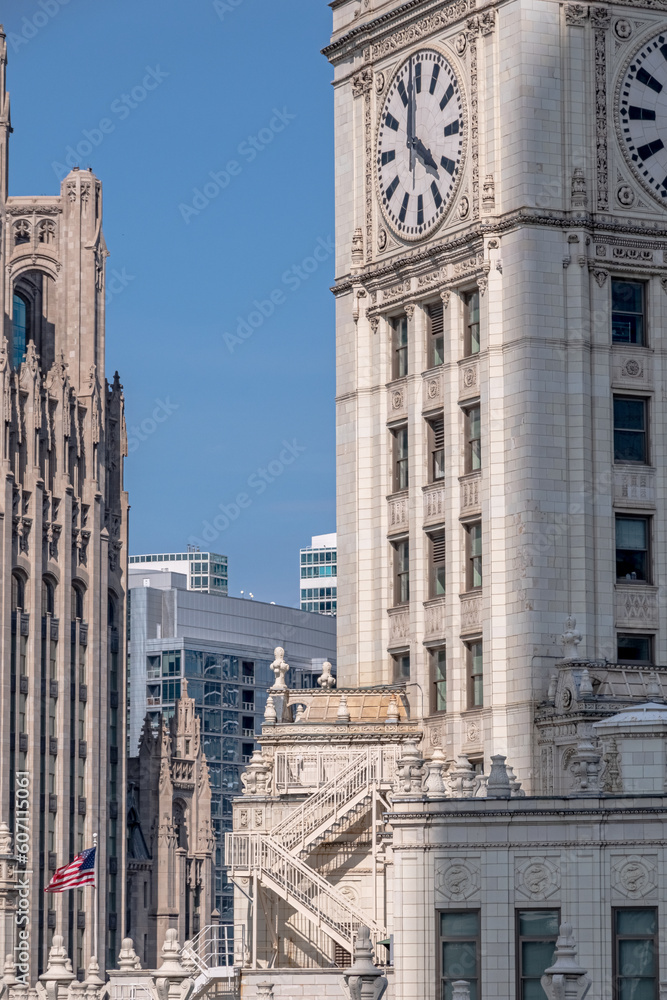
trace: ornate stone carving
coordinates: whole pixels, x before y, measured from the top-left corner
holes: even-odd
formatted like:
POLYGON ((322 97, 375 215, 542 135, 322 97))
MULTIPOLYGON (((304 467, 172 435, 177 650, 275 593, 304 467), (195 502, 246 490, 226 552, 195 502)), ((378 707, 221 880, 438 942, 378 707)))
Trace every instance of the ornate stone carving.
POLYGON ((371 90, 373 79, 373 71, 369 68, 364 68, 359 73, 354 75, 352 81, 352 93, 354 97, 359 97, 371 90))
POLYGON ((561 637, 561 642, 563 650, 562 660, 573 660, 577 658, 577 647, 580 643, 582 639, 581 633, 576 630, 576 618, 570 614, 567 619, 565 625, 565 630, 561 637))
POLYGON ((615 738, 611 739, 605 748, 602 760, 603 764, 601 776, 601 780, 603 791, 610 793, 617 793, 622 792, 623 786, 620 765, 620 756, 615 738))
POLYGON ((435 637, 443 634, 445 627, 445 607, 444 603, 440 602, 428 605, 425 610, 425 634, 429 637, 435 637))
POLYGON ((588 9, 584 4, 571 3, 565 4, 565 16, 566 24, 573 26, 583 26, 588 15, 588 9))
POLYGON ((627 857, 616 860, 612 867, 612 884, 616 892, 628 898, 637 899, 652 895, 655 891, 657 886, 656 865, 654 858, 647 856, 632 855, 627 857))
POLYGON ((385 74, 380 70, 375 77, 375 88, 376 94, 381 95, 384 89, 385 85, 385 74))
POLYGON ((444 488, 441 487, 427 490, 424 494, 424 520, 440 520, 445 515, 445 492, 444 488))
POLYGON ((641 362, 634 358, 630 358, 622 365, 622 374, 634 378, 643 376, 643 366, 641 362))
POLYGON ((603 269, 595 268, 592 271, 592 272, 596 282, 601 289, 603 287, 608 277, 609 272, 603 269))
POLYGON ((532 857, 523 859, 517 859, 515 863, 515 890, 520 895, 535 901, 544 900, 556 893, 560 887, 560 870, 557 864, 549 858, 532 857))
POLYGON ((460 219, 464 219, 468 216, 470 208, 469 199, 464 195, 461 199, 458 208, 458 214, 460 219))
POLYGON ((408 523, 408 500, 406 496, 395 500, 390 500, 388 505, 389 509, 388 514, 388 524, 389 530, 406 527, 408 523))
POLYGON ((279 646, 274 649, 274 660, 270 668, 273 672, 275 676, 275 681, 270 690, 274 692, 287 690, 287 686, 285 680, 285 676, 289 669, 289 665, 285 662, 284 655, 284 648, 279 646))
POLYGON ((466 632, 471 631, 476 631, 481 628, 481 620, 482 600, 480 596, 461 595, 461 630, 466 632))
POLYGON ((480 872, 479 865, 472 860, 466 859, 452 859, 441 866, 436 867, 435 876, 436 890, 445 897, 453 901, 461 901, 469 899, 479 892, 480 884, 480 872))
POLYGON ((627 208, 631 207, 635 200, 635 195, 629 184, 622 184, 617 187, 616 194, 617 201, 622 207, 627 208))
POLYGON ((427 400, 432 400, 439 399, 441 394, 440 378, 429 378, 425 384, 425 393, 427 400))
POLYGON ((415 794, 421 794, 422 788, 422 779, 424 772, 423 759, 414 740, 410 739, 401 747, 401 754, 396 763, 396 773, 394 797, 415 794))
POLYGON ((455 50, 459 56, 463 55, 466 49, 467 45, 467 38, 465 33, 461 32, 456 38, 454 44, 455 50))
POLYGON ((614 32, 619 39, 619 40, 624 41, 628 40, 633 34, 633 28, 631 22, 624 18, 618 18, 614 24, 614 32))
MULTIPOLYGON (((444 290, 440 292, 440 297, 442 301, 444 309, 447 309, 450 301, 451 296, 451 292, 448 290, 444 290)), ((667 279, 662 279, 665 281, 665 285, 662 286, 667 293, 667 279)))
POLYGON ((495 207, 495 188, 494 179, 492 174, 487 174, 483 183, 482 196, 482 206, 485 212, 489 212, 493 211, 495 207))
POLYGON ((480 476, 475 474, 474 478, 464 479, 461 483, 461 511, 466 512, 480 508, 480 499, 479 494, 480 476))
POLYGON ((439 11, 434 12, 402 29, 390 33, 384 38, 371 46, 370 56, 373 61, 380 59, 387 55, 412 43, 425 35, 430 35, 464 16, 468 10, 474 9, 474 0, 456 0, 439 11))
POLYGON ((405 392, 403 388, 392 390, 391 399, 391 405, 393 410, 399 410, 404 407, 405 399, 405 392))
POLYGON ((318 685, 325 690, 330 690, 335 686, 336 680, 332 675, 332 665, 329 661, 325 661, 322 668, 322 673, 317 679, 318 685))
POLYGON ((612 17, 606 7, 593 7, 590 15, 594 30, 595 72, 596 149, 597 203, 598 210, 608 210, 607 106, 606 83, 606 33, 612 17))
POLYGON ((657 597, 654 590, 646 591, 642 588, 638 588, 630 583, 628 586, 617 585, 615 608, 616 625, 647 625, 658 626, 657 597))
POLYGON ((389 615, 389 621, 390 643, 394 644, 402 642, 409 638, 409 614, 406 610, 389 615))
POLYGON ((583 168, 579 167, 575 167, 573 173, 571 181, 571 203, 573 208, 585 208, 587 203, 587 195, 586 182, 583 168))

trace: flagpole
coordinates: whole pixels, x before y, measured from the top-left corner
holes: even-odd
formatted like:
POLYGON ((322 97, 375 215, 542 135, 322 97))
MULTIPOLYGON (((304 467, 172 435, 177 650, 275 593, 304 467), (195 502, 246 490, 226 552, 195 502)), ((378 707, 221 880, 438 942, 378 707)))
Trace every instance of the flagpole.
POLYGON ((94 877, 94 896, 93 919, 93 943, 92 958, 98 961, 98 874, 98 832, 93 832, 93 846, 95 850, 94 877))

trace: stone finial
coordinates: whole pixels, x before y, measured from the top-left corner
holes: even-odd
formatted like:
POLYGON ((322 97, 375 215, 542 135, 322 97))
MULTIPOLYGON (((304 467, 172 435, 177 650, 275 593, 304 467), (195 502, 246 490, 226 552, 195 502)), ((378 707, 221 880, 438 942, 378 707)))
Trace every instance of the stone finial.
POLYGON ((425 763, 426 775, 424 782, 424 790, 429 797, 441 797, 446 795, 446 788, 444 778, 445 755, 441 749, 438 748, 434 750, 432 758, 425 763))
POLYGON ((560 927, 560 932, 556 944, 554 955, 555 960, 553 965, 547 969, 541 979, 541 986, 549 1000, 583 1000, 591 986, 591 981, 585 969, 579 965, 576 959, 576 947, 572 925, 564 922, 560 927))
POLYGON ((397 725, 399 722, 399 710, 396 695, 392 695, 388 706, 385 721, 385 725, 397 725))
POLYGON ((505 763, 507 758, 503 755, 498 754, 491 757, 492 765, 489 774, 487 785, 487 798, 508 799, 511 797, 511 787, 510 780, 505 763))
POLYGON ((350 724, 351 718, 348 706, 346 694, 342 692, 336 717, 336 723, 341 724, 350 724))
POLYGON ((55 934, 52 940, 52 944, 49 953, 46 971, 39 977, 40 981, 47 984, 50 982, 58 982, 69 983, 75 978, 72 971, 67 968, 68 956, 64 944, 63 936, 59 934, 55 934))
POLYGON ((3 981, 6 987, 14 986, 17 982, 16 975, 16 965, 12 955, 8 954, 6 957, 3 970, 3 981))
POLYGON ((511 797, 525 797, 525 791, 521 788, 522 783, 516 778, 513 767, 506 765, 507 772, 510 783, 511 793, 511 797))
POLYGON ((414 739, 410 739, 403 744, 396 766, 396 774, 394 798, 404 795, 422 795, 422 777, 424 773, 424 762, 414 739))
POLYGON ((575 660, 577 657, 577 647, 582 640, 582 636, 580 632, 576 630, 576 618, 571 615, 566 619, 565 630, 561 637, 561 642, 563 649, 563 655, 562 659, 566 661, 575 660))
POLYGON ((275 677, 275 681, 270 690, 276 692, 283 692, 287 690, 287 686, 285 680, 285 676, 289 669, 289 665, 285 661, 284 657, 285 651, 283 647, 278 646, 274 650, 274 660, 271 665, 270 669, 274 672, 275 677))
POLYGON ((470 1000, 470 982, 466 980, 457 980, 452 983, 452 1000, 470 1000))
MULTIPOLYGON (((656 676, 651 674, 646 686, 646 694, 649 699, 650 700, 662 699, 662 690, 659 682, 656 676)), ((2 826, 0 826, 0 838, 2 834, 2 826)))
POLYGON ((306 706, 301 704, 295 706, 296 712, 294 720, 295 723, 302 723, 306 721, 306 706))
POLYGON ((87 992, 90 997, 97 995, 98 989, 104 985, 102 978, 100 976, 99 964, 96 956, 92 956, 89 962, 85 984, 87 988, 87 992))
POLYGON ((588 668, 582 668, 580 675, 578 693, 580 699, 585 699, 593 696, 594 692, 588 668))
POLYGON ((459 754, 454 764, 449 770, 447 777, 450 796, 456 798, 465 798, 473 796, 476 782, 476 775, 470 762, 464 754, 459 754))
POLYGON ((264 725, 276 725, 277 721, 277 714, 274 701, 272 695, 268 694, 264 715, 264 725))
POLYGON ((387 988, 388 982, 381 970, 373 962, 373 952, 369 927, 361 925, 357 932, 354 948, 354 962, 343 974, 347 992, 351 1000, 365 1000, 370 997, 374 1000, 380 1000, 387 988))
POLYGON ((134 971, 137 967, 138 958, 133 946, 133 940, 128 937, 122 940, 121 945, 121 949, 118 958, 118 967, 120 971, 134 971))
POLYGON ((332 673, 332 664, 328 661, 324 661, 321 674, 317 679, 318 685, 325 690, 331 689, 335 686, 336 680, 332 673))
POLYGON ((183 966, 180 959, 181 951, 178 941, 178 931, 174 928, 169 928, 166 932, 164 941, 161 952, 162 963, 160 967, 155 974, 167 978, 174 976, 183 977, 187 976, 187 971, 183 966))

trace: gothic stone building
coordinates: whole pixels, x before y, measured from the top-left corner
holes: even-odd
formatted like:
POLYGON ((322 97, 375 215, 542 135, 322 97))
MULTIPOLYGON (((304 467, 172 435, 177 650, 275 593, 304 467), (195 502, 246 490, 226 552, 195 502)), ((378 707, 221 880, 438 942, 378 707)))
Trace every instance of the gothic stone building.
MULTIPOLYGON (((128 503, 123 487, 123 459, 126 449, 122 391, 117 373, 110 384, 105 378, 105 244, 102 228, 102 188, 91 171, 74 170, 62 181, 58 196, 8 196, 9 95, 6 90, 6 41, 0 32, 0 159, 1 259, 0 312, 4 318, 0 349, 0 460, 2 487, 0 498, 0 817, 10 828, 19 862, 16 874, 23 883, 19 926, 25 933, 19 970, 29 984, 43 970, 54 933, 62 935, 75 972, 85 969, 94 954, 103 969, 120 944, 124 861, 125 603, 128 503), (93 834, 99 834, 99 936, 93 941, 93 892, 88 888, 52 896, 43 892, 55 868, 93 844, 93 834)), ((5 909, 18 905, 16 893, 2 892, 5 909)), ((14 941, 6 940, 3 955, 13 951, 14 941)))
MULTIPOLYGON (((336 190, 338 645, 338 690, 297 694, 270 713, 227 846, 234 879, 250 879, 254 907, 237 892, 237 953, 278 991, 294 988, 274 970, 347 961, 358 924, 368 924, 378 955, 395 961, 389 987, 396 997, 450 997, 458 978, 478 997, 539 997, 541 976, 554 955, 560 921, 571 924, 593 997, 657 996, 665 969, 665 867, 664 700, 667 695, 667 508, 667 4, 662 0, 631 0, 610 4, 550 0, 333 0, 333 38, 325 51, 334 71, 336 190)), ((572 933, 565 931, 559 949, 572 955, 572 933)))
POLYGON ((128 761, 128 803, 127 912, 126 933, 132 936, 140 959, 150 968, 156 965, 169 929, 176 928, 180 942, 193 939, 211 923, 213 893, 213 854, 215 847, 211 818, 211 789, 206 759, 202 747, 199 718, 195 716, 195 700, 187 695, 187 680, 183 680, 183 693, 170 720, 162 719, 157 733, 147 717, 142 733, 138 755, 128 761))

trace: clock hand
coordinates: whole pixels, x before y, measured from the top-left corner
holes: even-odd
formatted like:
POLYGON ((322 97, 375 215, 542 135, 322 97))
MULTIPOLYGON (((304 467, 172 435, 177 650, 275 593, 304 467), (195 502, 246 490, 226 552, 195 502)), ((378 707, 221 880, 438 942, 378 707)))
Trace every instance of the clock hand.
POLYGON ((412 59, 410 58, 408 69, 408 99, 407 122, 407 144, 410 159, 409 168, 413 176, 413 189, 414 187, 414 169, 415 165, 414 150, 415 129, 414 114, 414 88, 412 74, 412 59))
POLYGON ((437 165, 430 151, 419 138, 415 137, 413 141, 413 145, 417 156, 426 167, 429 167, 435 170, 437 175, 437 165))

